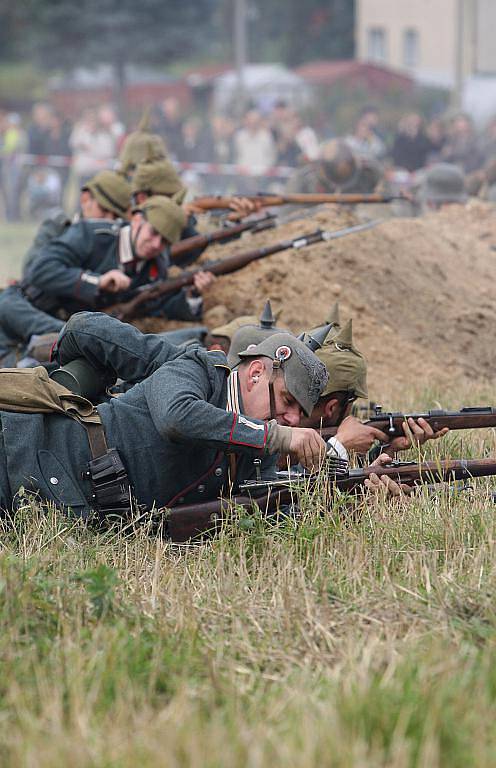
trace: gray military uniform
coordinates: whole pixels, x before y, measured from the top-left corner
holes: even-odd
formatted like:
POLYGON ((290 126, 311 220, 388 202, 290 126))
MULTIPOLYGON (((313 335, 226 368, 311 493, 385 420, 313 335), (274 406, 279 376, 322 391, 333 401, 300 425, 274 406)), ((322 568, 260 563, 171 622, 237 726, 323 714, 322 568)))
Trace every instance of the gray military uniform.
MULTIPOLYGON (((100 275, 111 269, 121 268, 131 277, 131 290, 167 277, 167 263, 163 254, 156 259, 139 262, 134 260, 130 243, 130 227, 109 219, 84 219, 66 228, 62 235, 47 242, 37 250, 36 258, 31 261, 22 284, 11 286, 0 295, 0 356, 4 357, 3 365, 15 366, 15 354, 19 345, 27 343, 32 335, 59 332, 64 322, 54 315, 62 310, 66 315, 79 310, 96 306, 100 302, 115 303, 126 298, 128 294, 100 294, 98 283, 100 275)), ((198 320, 198 308, 192 309, 192 301, 183 289, 173 295, 151 302, 147 308, 150 315, 158 315, 188 321, 198 320)), ((180 333, 180 341, 203 333, 204 328, 180 333)))
MULTIPOLYGON (((62 334, 56 353, 63 364, 81 355, 97 367, 108 369, 122 379, 138 383, 124 395, 98 406, 109 446, 117 448, 128 473, 138 503, 146 508, 211 499, 228 492, 228 470, 230 462, 225 452, 232 452, 236 464, 235 483, 254 477, 253 458, 261 458, 263 474, 266 478, 273 474, 274 458, 265 454, 269 428, 264 421, 243 417, 237 374, 230 372, 224 354, 195 347, 180 349, 157 335, 144 335, 131 326, 99 313, 78 313, 71 318, 62 334)), ((91 457, 85 428, 65 416, 10 413, 3 411, 1 415, 3 448, 0 453, 1 504, 8 506, 21 486, 83 517, 90 513, 92 488, 84 472, 91 457)))

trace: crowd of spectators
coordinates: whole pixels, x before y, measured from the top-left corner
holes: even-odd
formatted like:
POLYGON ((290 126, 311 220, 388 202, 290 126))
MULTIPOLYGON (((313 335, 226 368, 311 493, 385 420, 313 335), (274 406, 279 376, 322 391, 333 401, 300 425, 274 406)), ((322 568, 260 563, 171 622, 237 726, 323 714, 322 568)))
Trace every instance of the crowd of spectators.
MULTIPOLYGON (((47 210, 61 205, 70 174, 78 188, 101 168, 113 166, 128 128, 120 120, 114 107, 108 103, 86 110, 73 123, 47 103, 36 103, 27 119, 22 119, 19 114, 0 110, 0 217, 12 221, 45 215, 47 210)), ((268 169, 278 168, 270 177, 284 179, 290 169, 318 159, 321 143, 332 136, 321 136, 285 100, 276 102, 268 114, 251 105, 240 120, 217 113, 203 120, 195 114, 185 115, 177 98, 168 97, 151 112, 150 129, 164 138, 170 157, 185 166, 197 163, 219 164, 247 168, 251 173, 234 176, 224 169, 219 172, 193 166, 197 188, 219 193, 232 189, 241 192, 263 190, 268 169)), ((496 153, 496 117, 482 133, 477 132, 470 118, 462 114, 447 119, 437 118, 427 122, 417 113, 404 114, 393 131, 387 132, 381 122, 381 113, 375 107, 365 107, 344 139, 356 155, 377 160, 386 168, 395 167, 411 173, 436 160, 457 164, 467 174, 479 171, 496 153)))

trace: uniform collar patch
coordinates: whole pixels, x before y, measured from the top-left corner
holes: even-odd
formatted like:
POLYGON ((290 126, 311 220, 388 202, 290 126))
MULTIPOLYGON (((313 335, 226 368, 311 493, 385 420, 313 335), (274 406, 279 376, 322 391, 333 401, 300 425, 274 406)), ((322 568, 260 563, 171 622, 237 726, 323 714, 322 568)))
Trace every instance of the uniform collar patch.
POLYGON ((241 400, 239 390, 239 376, 238 371, 232 371, 228 378, 227 385, 227 400, 226 411, 238 414, 241 412, 241 400))
POLYGON ((131 240, 131 226, 125 226, 120 229, 119 236, 119 261, 121 265, 129 264, 135 261, 131 240))

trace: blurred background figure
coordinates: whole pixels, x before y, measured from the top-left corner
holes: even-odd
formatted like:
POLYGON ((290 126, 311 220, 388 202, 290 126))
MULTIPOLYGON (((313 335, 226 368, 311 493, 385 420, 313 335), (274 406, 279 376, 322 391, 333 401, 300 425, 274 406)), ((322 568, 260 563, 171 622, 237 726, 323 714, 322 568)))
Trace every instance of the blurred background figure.
POLYGON ((34 103, 31 113, 31 120, 27 129, 27 150, 30 154, 39 155, 47 155, 50 142, 50 133, 53 128, 53 109, 48 103, 42 102, 34 103))
POLYGON ((184 162, 200 162, 209 157, 211 152, 209 144, 209 138, 205 131, 201 121, 197 116, 192 116, 185 120, 182 125, 182 153, 179 159, 184 162))
POLYGON ((119 146, 125 131, 124 127, 118 120, 114 109, 111 105, 105 104, 98 109, 85 109, 74 126, 69 141, 73 154, 73 166, 77 187, 81 187, 100 170, 112 167, 118 154, 119 146))
POLYGON ((31 218, 37 221, 54 215, 59 211, 62 206, 62 193, 63 189, 61 175, 54 169, 47 167, 37 167, 29 174, 26 185, 27 205, 28 209, 26 213, 31 218))
POLYGON ((466 173, 470 173, 482 167, 484 160, 483 154, 480 148, 472 121, 467 115, 461 114, 453 119, 448 129, 448 136, 441 152, 441 156, 444 162, 457 165, 466 173))
POLYGON ((22 165, 19 157, 20 153, 25 152, 27 147, 27 137, 21 123, 21 118, 18 113, 10 112, 5 115, 3 121, 2 144, 1 148, 2 160, 2 187, 4 192, 6 217, 8 221, 17 221, 20 217, 20 209, 19 202, 22 174, 22 165))
POLYGON ((445 122, 442 117, 436 116, 427 123, 426 130, 426 134, 432 145, 432 151, 428 161, 437 161, 441 156, 442 151, 447 139, 447 131, 445 122))
POLYGON ((101 169, 99 162, 95 162, 94 151, 95 141, 97 130, 97 118, 95 110, 88 108, 83 111, 79 119, 75 123, 69 141, 73 156, 73 170, 76 180, 77 187, 81 188, 97 171, 101 169))
POLYGON ((304 124, 301 116, 296 113, 292 117, 295 131, 295 140, 299 147, 303 162, 313 161, 317 159, 319 155, 319 142, 317 134, 313 128, 308 124, 304 124))
MULTIPOLYGON (((235 163, 248 169, 256 168, 261 175, 276 162, 277 150, 273 135, 267 126, 260 112, 255 109, 251 109, 244 115, 243 126, 236 131, 234 138, 235 163)), ((257 181, 254 177, 242 177, 240 191, 245 192, 255 191, 261 188, 262 180, 257 181)))
POLYGON ((277 156, 276 157, 276 165, 294 167, 298 166, 303 159, 300 147, 296 139, 297 133, 297 127, 292 114, 286 122, 280 126, 276 143, 277 156))
POLYGON ((154 130, 163 138, 169 154, 172 159, 181 159, 183 152, 183 119, 180 104, 177 98, 171 96, 164 99, 160 105, 154 124, 154 130))
POLYGON ((481 151, 486 161, 496 157, 496 115, 488 122, 481 138, 481 151))
POLYGON ((97 140, 101 145, 101 153, 109 158, 111 163, 118 154, 125 132, 125 128, 122 122, 118 119, 116 111, 113 105, 109 104, 105 104, 98 109, 97 118, 97 140))
POLYGON ((409 113, 399 121, 397 131, 395 135, 391 154, 394 165, 399 168, 403 168, 411 172, 415 171, 426 165, 427 159, 435 148, 425 131, 424 122, 421 116, 416 113, 409 113))
POLYGON ((379 160, 383 158, 386 154, 386 145, 378 133, 379 117, 378 111, 375 107, 367 106, 362 109, 356 122, 352 133, 344 137, 347 143, 355 154, 368 159, 379 160))

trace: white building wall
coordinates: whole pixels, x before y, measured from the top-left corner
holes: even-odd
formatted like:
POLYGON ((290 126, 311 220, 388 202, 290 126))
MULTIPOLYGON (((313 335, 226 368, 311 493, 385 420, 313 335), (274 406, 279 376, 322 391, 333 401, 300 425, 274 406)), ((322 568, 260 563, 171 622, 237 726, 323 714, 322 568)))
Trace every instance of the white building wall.
MULTIPOLYGON (((387 54, 384 63, 395 68, 406 70, 421 80, 448 86, 453 85, 455 78, 457 19, 457 0, 357 0, 356 29, 357 56, 360 60, 369 61, 368 38, 372 29, 384 29, 387 39, 387 54), (415 67, 410 67, 405 64, 403 39, 405 31, 410 29, 418 32, 418 57, 415 67)), ((470 70, 471 63, 468 59, 464 64, 465 69, 470 70)), ((469 5, 473 0, 464 0, 469 5)), ((496 0, 491 1, 496 5, 496 0)))
POLYGON ((475 71, 482 74, 496 74, 496 43, 495 39, 496 31, 496 0, 478 0, 476 12, 475 33, 475 71))

